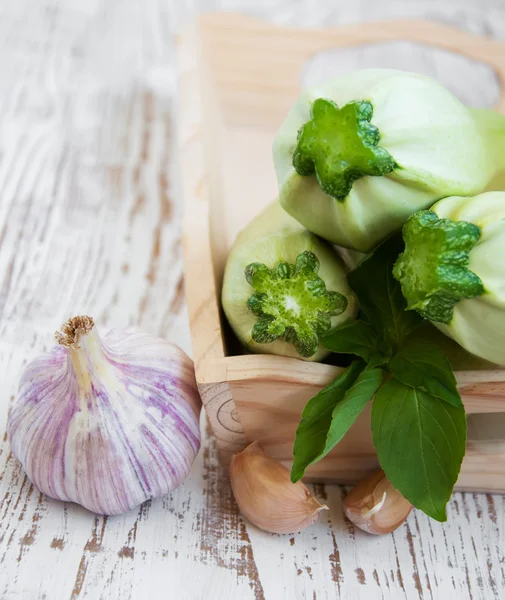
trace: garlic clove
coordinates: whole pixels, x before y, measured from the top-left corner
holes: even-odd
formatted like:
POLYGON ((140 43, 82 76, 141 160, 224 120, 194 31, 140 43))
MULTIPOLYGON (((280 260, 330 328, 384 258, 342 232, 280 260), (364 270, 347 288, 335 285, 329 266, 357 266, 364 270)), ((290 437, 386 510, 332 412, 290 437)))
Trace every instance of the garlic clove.
POLYGON ((195 380, 192 361, 175 345, 136 329, 111 330, 101 337, 91 317, 75 317, 67 322, 56 336, 58 345, 49 352, 34 359, 22 374, 18 396, 8 421, 8 433, 13 453, 22 464, 29 478, 37 488, 52 498, 75 502, 96 513, 111 515, 127 512, 146 500, 166 494, 179 485, 188 474, 200 445, 199 417, 201 402, 195 380))
POLYGON ((390 533, 399 527, 407 518, 412 508, 412 504, 402 496, 400 492, 392 486, 381 469, 359 482, 344 499, 344 512, 348 519, 359 528, 366 532, 376 535, 390 533))
POLYGON ((230 469, 230 477, 232 489, 238 505, 243 515, 252 523, 261 529, 268 532, 281 534, 298 532, 314 523, 322 510, 328 509, 327 505, 321 505, 312 495, 306 486, 300 481, 294 484, 290 481, 290 473, 281 463, 266 455, 258 442, 253 442, 241 452, 235 454, 232 458, 230 469))

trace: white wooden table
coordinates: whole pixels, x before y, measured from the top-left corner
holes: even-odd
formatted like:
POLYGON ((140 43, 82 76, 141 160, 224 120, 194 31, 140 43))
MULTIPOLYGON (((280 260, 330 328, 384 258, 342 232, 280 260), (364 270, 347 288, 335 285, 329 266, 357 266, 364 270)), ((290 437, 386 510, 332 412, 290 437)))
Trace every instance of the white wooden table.
MULTIPOLYGON (((70 315, 88 313, 101 324, 121 327, 132 323, 175 341, 190 353, 183 294, 174 131, 175 84, 173 30, 199 8, 187 0, 18 0, 0 5, 0 432, 4 431, 10 404, 15 398, 18 379, 27 361, 52 343, 52 332, 70 315)), ((245 523, 237 511, 211 436, 205 434, 202 450, 186 483, 170 496, 151 502, 128 514, 113 518, 97 517, 76 506, 48 500, 31 485, 12 456, 5 436, 0 446, 0 599, 45 599, 88 598, 208 600, 253 599, 457 598, 505 598, 505 500, 500 496, 455 493, 450 505, 448 523, 441 525, 415 512, 395 534, 375 539, 355 530, 342 516, 342 488, 316 485, 315 492, 331 508, 317 525, 295 536, 268 535, 245 523)), ((292 24, 313 25, 406 16, 438 19, 473 31, 505 38, 505 13, 501 0, 432 0, 379 2, 233 0, 205 3, 204 9, 240 9, 292 24)), ((438 76, 469 101, 478 104, 490 103, 497 86, 491 73, 480 67, 473 69, 453 58, 405 48, 394 52, 397 67, 409 64, 438 76)), ((339 57, 346 64, 391 63, 391 51, 374 49, 339 57)), ((307 77, 318 77, 328 66, 317 60, 307 77)))

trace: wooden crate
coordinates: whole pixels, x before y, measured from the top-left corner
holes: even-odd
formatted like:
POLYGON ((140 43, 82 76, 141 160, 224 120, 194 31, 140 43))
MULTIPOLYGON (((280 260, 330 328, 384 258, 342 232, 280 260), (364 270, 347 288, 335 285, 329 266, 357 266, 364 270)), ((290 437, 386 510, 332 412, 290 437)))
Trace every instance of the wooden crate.
MULTIPOLYGON (((271 154, 273 135, 298 94, 302 69, 309 57, 324 50, 367 43, 407 39, 455 51, 491 64, 503 79, 505 71, 505 44, 491 39, 476 37, 440 24, 420 21, 400 21, 354 25, 336 29, 301 30, 278 27, 232 13, 203 16, 180 36, 178 49, 180 82, 179 135, 185 209, 184 248, 186 291, 197 380, 210 423, 225 461, 250 441, 260 440, 267 453, 291 467, 293 441, 302 409, 308 400, 340 372, 337 367, 268 355, 231 355, 232 341, 220 308, 220 291, 226 256, 236 235, 277 193, 271 154)), ((469 442, 458 485, 460 489, 505 492, 505 446, 495 425, 501 423, 505 434, 505 370, 457 372, 457 380, 469 416, 469 442), (494 434, 488 434, 490 420, 495 424, 494 434), (495 418, 501 411, 503 420, 495 418)), ((328 456, 308 469, 307 480, 351 483, 361 478, 378 464, 371 437, 369 412, 365 411, 340 443, 328 456)), ((501 95, 499 109, 505 110, 505 95, 501 95)))

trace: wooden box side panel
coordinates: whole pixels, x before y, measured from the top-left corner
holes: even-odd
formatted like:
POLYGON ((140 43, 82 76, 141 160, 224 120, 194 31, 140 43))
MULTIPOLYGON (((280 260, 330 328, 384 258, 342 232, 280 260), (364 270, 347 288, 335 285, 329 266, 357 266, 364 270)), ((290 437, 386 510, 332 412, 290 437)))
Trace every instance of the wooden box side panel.
POLYGON ((228 465, 233 454, 241 450, 247 445, 247 441, 242 424, 237 411, 231 388, 227 382, 222 383, 200 384, 198 385, 200 393, 209 423, 216 438, 222 463, 228 465))
MULTIPOLYGON (((212 372, 217 373, 225 382, 217 384, 199 384, 209 420, 217 438, 223 461, 228 463, 233 453, 242 449, 247 443, 257 440, 263 445, 268 454, 282 462, 287 468, 291 468, 293 444, 301 413, 307 401, 339 373, 340 368, 322 364, 313 364, 276 356, 248 355, 214 361, 212 372)), ((336 448, 326 457, 308 469, 307 476, 308 481, 353 483, 378 466, 370 428, 370 413, 368 408, 360 417, 336 448)), ((505 492, 505 443, 478 438, 472 430, 457 489, 505 492)), ((469 415, 505 414, 505 370, 490 371, 471 371, 457 373, 458 387, 469 415)))
POLYGON ((492 493, 505 493, 505 446, 501 444, 498 448, 488 447, 481 443, 479 446, 468 446, 459 477, 455 489, 461 491, 466 491, 492 493))
POLYGON ((215 175, 218 170, 209 151, 215 136, 213 112, 218 113, 213 102, 214 90, 209 80, 201 46, 200 28, 196 23, 187 28, 178 41, 177 63, 180 92, 180 105, 178 131, 178 143, 181 168, 182 190, 184 198, 183 241, 185 276, 185 290, 188 309, 194 361, 197 377, 204 360, 224 357, 225 352, 219 312, 219 286, 216 280, 211 225, 212 215, 215 211, 212 200, 213 196, 219 195, 220 189, 215 175))
MULTIPOLYGON (((256 440, 262 444, 268 454, 283 463, 287 468, 291 468, 294 437, 301 413, 308 399, 317 393, 321 386, 302 381, 285 385, 281 378, 231 380, 229 384, 230 396, 233 400, 238 419, 243 427, 243 444, 256 440)), ((355 483, 379 466, 373 443, 370 424, 370 404, 333 451, 307 470, 306 481, 323 482, 355 483)), ((505 493, 505 443, 473 440, 469 442, 456 489, 505 493)), ((486 407, 489 412, 504 412, 505 373, 502 373, 501 387, 495 382, 494 389, 474 387, 471 395, 462 396, 469 414, 481 414, 486 407), (500 400, 495 392, 501 388, 500 400)))
MULTIPOLYGON (((299 29, 278 26, 240 15, 232 14, 222 15, 214 14, 204 16, 201 21, 203 42, 212 72, 224 118, 230 124, 263 127, 278 126, 298 94, 303 66, 310 57, 324 50, 397 40, 407 40, 443 48, 488 63, 497 71, 501 79, 505 80, 505 43, 486 37, 475 36, 455 28, 431 21, 389 21, 354 24, 335 28, 299 29)), ((505 111, 505 93, 503 89, 497 108, 505 111)))
MULTIPOLYGON (((229 382, 230 388, 247 441, 259 441, 265 449, 266 453, 291 468, 295 434, 300 418, 301 413, 308 399, 318 392, 319 387, 303 382, 296 384, 283 385, 282 381, 255 379, 229 382)), ((334 450, 320 461, 308 468, 306 479, 314 481, 332 481, 344 483, 355 482, 378 466, 370 429, 370 412, 367 408, 360 416, 352 428, 334 450)))

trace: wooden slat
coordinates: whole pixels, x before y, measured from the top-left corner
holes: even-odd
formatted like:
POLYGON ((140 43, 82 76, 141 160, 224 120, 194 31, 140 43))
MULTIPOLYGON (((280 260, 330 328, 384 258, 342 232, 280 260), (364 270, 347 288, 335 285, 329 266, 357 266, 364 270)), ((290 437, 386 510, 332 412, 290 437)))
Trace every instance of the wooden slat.
MULTIPOLYGON (((211 14, 201 18, 202 38, 226 122, 233 125, 247 124, 261 127, 278 126, 298 94, 302 68, 310 57, 325 50, 398 40, 408 40, 435 46, 456 52, 491 65, 496 71, 501 80, 505 81, 505 43, 485 37, 471 35, 453 27, 430 21, 387 21, 346 25, 338 28, 317 28, 302 30, 277 26, 231 13, 223 18, 211 14), (240 60, 233 60, 232 56, 237 56, 240 47, 240 60)), ((505 110, 505 96, 503 91, 497 105, 499 110, 505 110)))

